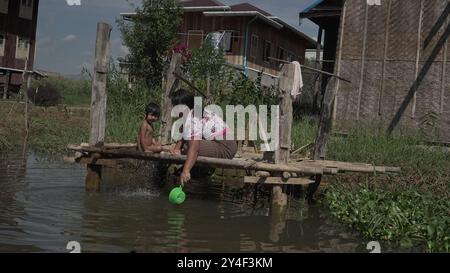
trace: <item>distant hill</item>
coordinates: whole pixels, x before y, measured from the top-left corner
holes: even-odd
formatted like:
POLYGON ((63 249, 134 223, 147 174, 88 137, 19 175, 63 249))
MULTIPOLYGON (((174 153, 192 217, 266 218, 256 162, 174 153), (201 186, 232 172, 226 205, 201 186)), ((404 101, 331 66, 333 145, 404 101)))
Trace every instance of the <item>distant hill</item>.
POLYGON ((56 72, 49 71, 41 69, 35 69, 38 71, 50 77, 59 77, 74 80, 81 80, 85 78, 86 77, 81 74, 82 73, 78 74, 63 74, 56 72))

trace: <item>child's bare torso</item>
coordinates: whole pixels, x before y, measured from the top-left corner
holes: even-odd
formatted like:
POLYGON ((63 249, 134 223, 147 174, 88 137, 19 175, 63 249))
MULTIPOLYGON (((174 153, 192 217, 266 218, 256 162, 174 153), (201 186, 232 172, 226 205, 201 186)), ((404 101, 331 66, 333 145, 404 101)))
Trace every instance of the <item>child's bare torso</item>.
POLYGON ((139 150, 141 151, 145 151, 145 147, 146 147, 157 144, 153 136, 154 131, 153 126, 146 121, 144 120, 142 124, 141 125, 140 130, 137 141, 139 150), (140 136, 143 134, 143 137, 140 136))

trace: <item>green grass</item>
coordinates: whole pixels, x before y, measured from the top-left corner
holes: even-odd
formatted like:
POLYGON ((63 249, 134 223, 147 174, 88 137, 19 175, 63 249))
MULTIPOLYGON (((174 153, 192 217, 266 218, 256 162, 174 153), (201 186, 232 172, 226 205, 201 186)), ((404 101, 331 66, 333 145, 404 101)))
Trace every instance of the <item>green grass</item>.
POLYGON ((89 112, 73 114, 63 111, 57 108, 43 109, 45 108, 34 108, 30 120, 29 146, 36 152, 45 153, 54 155, 64 153, 68 144, 78 144, 88 141, 89 119, 89 112))
MULTIPOLYGON (((450 252, 449 246, 450 242, 450 152, 440 149, 421 148, 422 136, 405 133, 387 136, 381 128, 377 126, 353 128, 346 137, 332 137, 327 146, 327 157, 331 160, 368 163, 385 166, 397 166, 402 168, 402 173, 393 175, 369 175, 347 174, 325 178, 330 183, 325 192, 323 203, 329 208, 333 216, 339 221, 360 232, 370 240, 382 240, 389 241, 402 247, 417 247, 430 252, 450 252)), ((309 119, 303 119, 295 123, 293 127, 293 142, 297 148, 315 140, 317 129, 317 125, 309 119)))
POLYGON ((306 117, 305 118, 295 121, 294 122, 292 129, 292 142, 294 145, 295 149, 297 149, 305 146, 311 143, 314 143, 315 141, 316 136, 317 132, 317 124, 313 119, 306 117))
POLYGON ((47 84, 52 86, 60 93, 62 98, 60 103, 69 106, 89 106, 91 98, 91 82, 89 78, 76 80, 62 77, 49 77, 33 82, 33 88, 40 84, 44 85, 47 84))

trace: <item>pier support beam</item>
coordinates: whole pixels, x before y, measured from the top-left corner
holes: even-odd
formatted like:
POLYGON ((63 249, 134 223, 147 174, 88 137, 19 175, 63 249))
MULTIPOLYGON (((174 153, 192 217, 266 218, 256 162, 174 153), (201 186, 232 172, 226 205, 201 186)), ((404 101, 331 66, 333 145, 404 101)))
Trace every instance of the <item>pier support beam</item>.
MULTIPOLYGON (((291 136, 293 112, 291 92, 294 85, 294 80, 295 66, 292 64, 285 64, 281 72, 280 77, 279 91, 281 96, 280 109, 280 118, 279 122, 280 126, 279 131, 279 148, 275 153, 274 163, 279 164, 288 164, 289 162, 291 146, 291 136)), ((278 185, 273 187, 272 194, 271 214, 278 218, 285 214, 288 202, 287 189, 287 185, 278 185)), ((282 177, 282 172, 276 175, 282 177)))
MULTIPOLYGON (((111 48, 110 43, 110 34, 112 29, 110 25, 105 23, 98 23, 97 28, 97 33, 95 55, 94 77, 92 85, 91 110, 90 115, 90 126, 89 145, 92 147, 101 147, 104 145, 106 120, 106 106, 107 98, 106 91, 107 75, 109 66, 110 52, 111 48)), ((89 164, 87 168, 86 185, 86 191, 100 191, 102 167, 98 165, 89 164)))
MULTIPOLYGON (((318 133, 316 139, 313 158, 315 160, 324 160, 326 155, 326 149, 332 127, 332 117, 334 101, 336 96, 336 84, 338 79, 334 78, 330 78, 328 81, 327 86, 322 105, 319 128, 318 133)), ((322 179, 322 175, 316 175, 315 179, 315 183, 309 186, 307 192, 307 198, 310 203, 313 201, 313 197, 315 193, 318 189, 320 185, 322 179)))

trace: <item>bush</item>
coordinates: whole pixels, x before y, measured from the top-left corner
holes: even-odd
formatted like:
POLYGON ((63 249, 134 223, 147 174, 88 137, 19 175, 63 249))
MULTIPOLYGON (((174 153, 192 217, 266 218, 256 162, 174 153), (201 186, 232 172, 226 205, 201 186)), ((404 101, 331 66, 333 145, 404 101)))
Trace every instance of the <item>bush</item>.
POLYGON ((36 89, 32 88, 28 89, 27 93, 28 95, 29 100, 35 104, 33 105, 47 107, 51 106, 55 106, 60 102, 62 98, 60 93, 54 86, 47 83, 40 84, 36 89))

